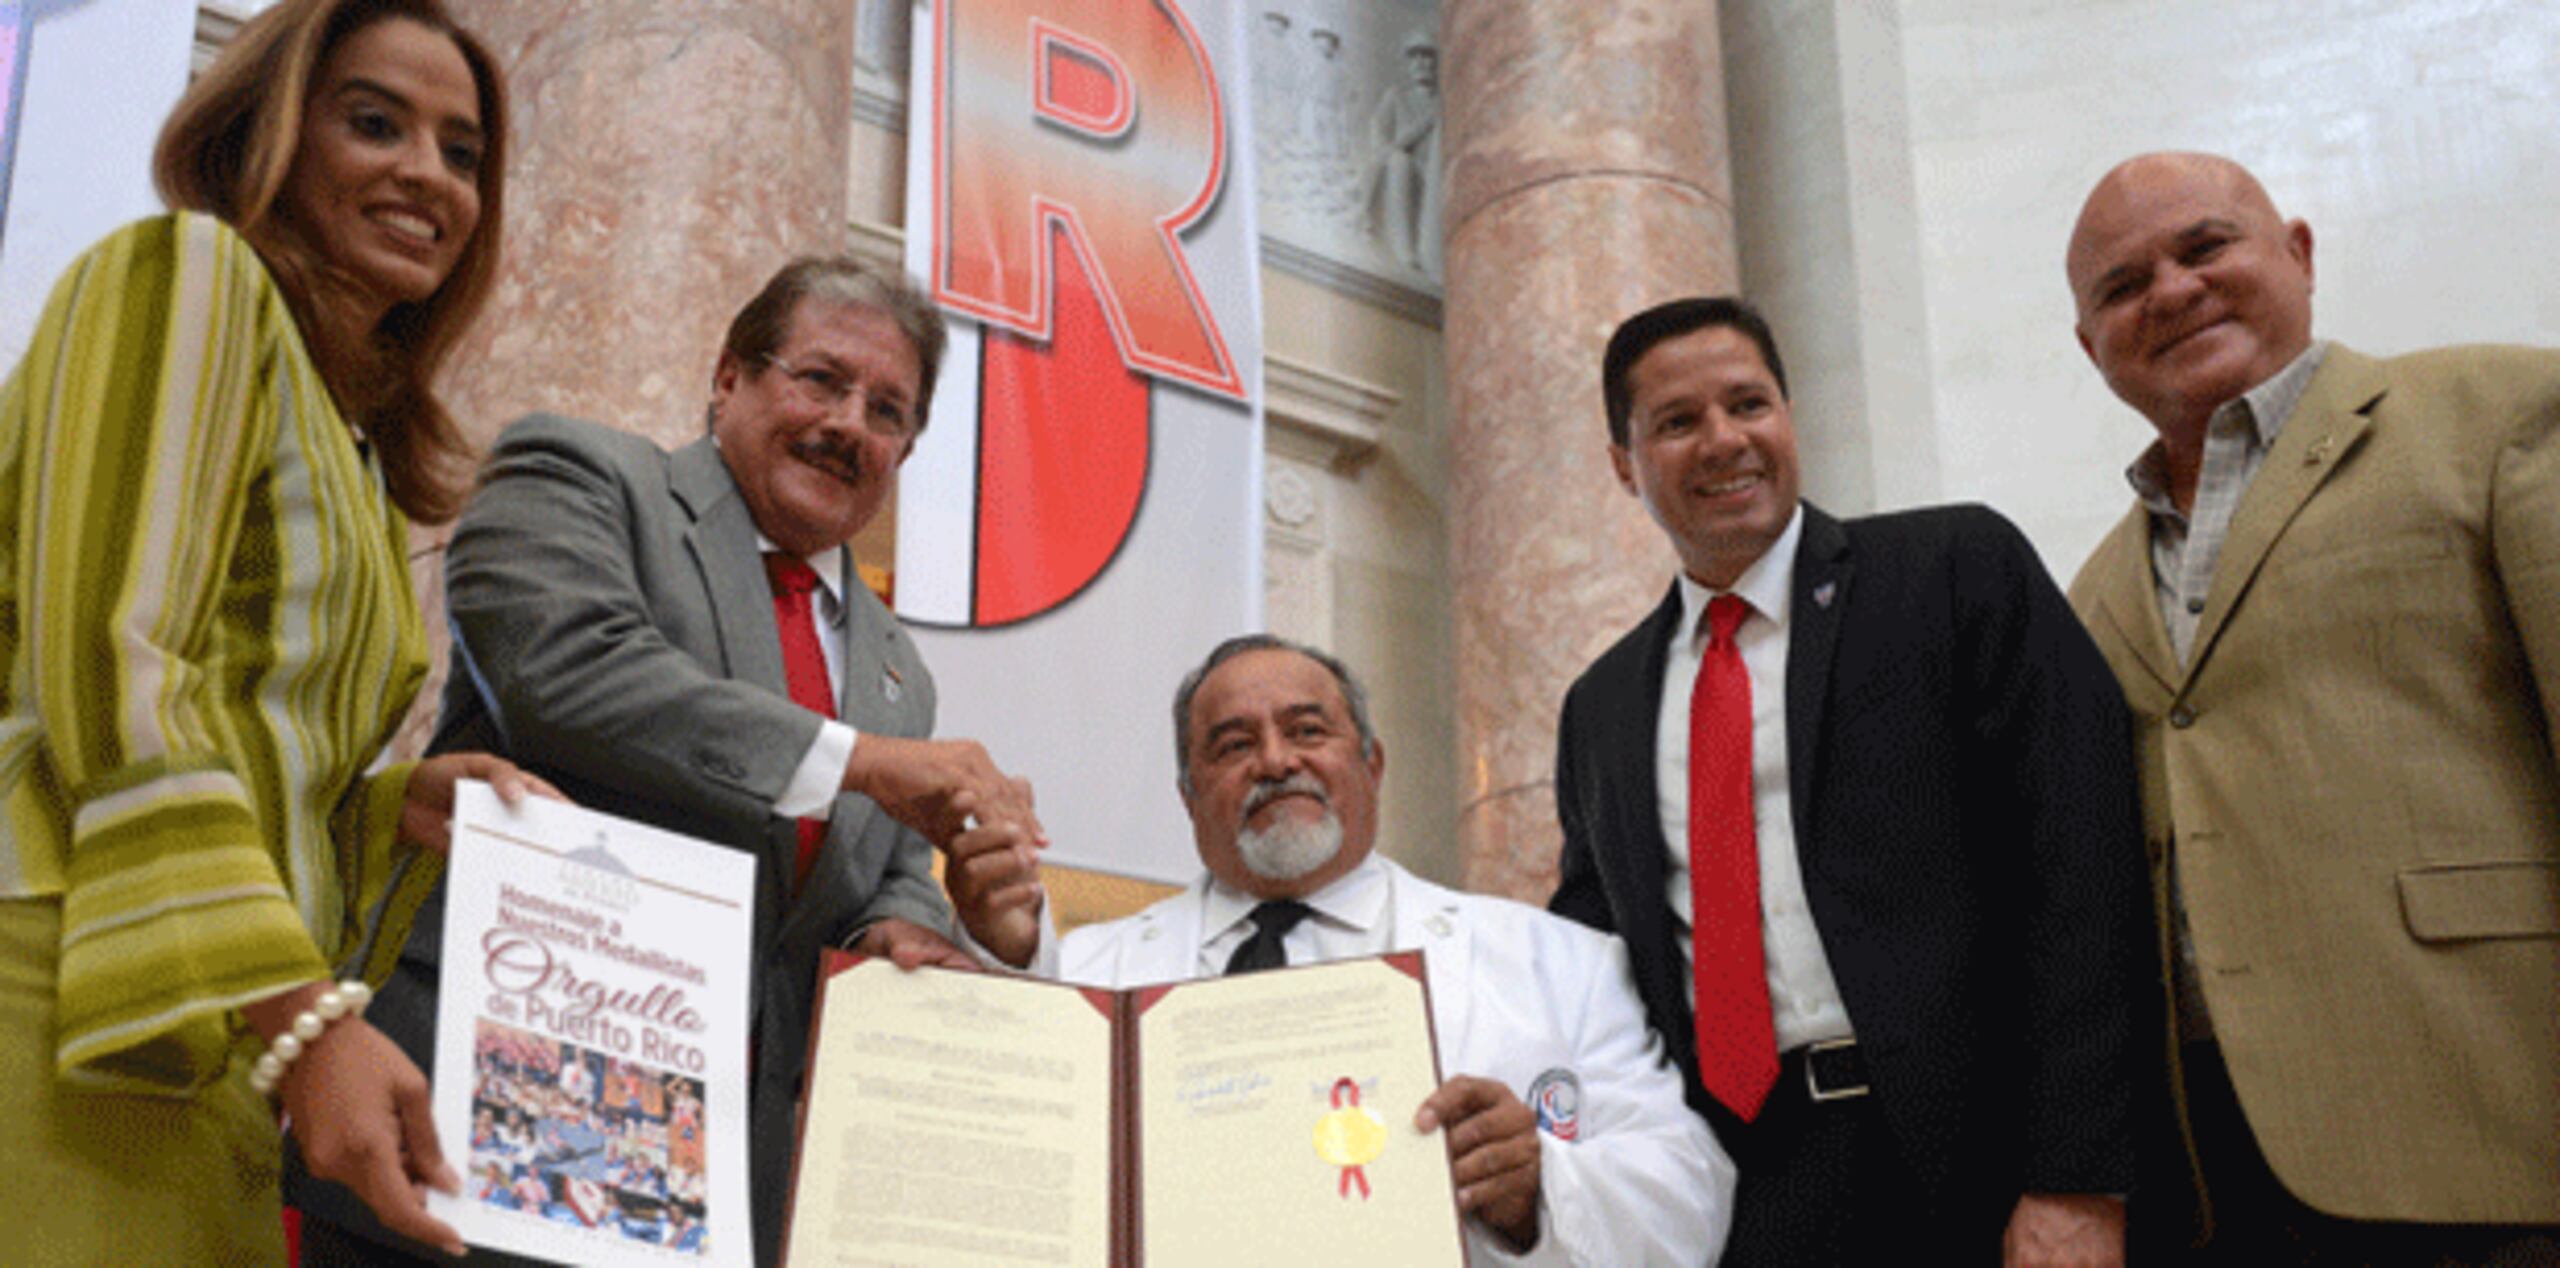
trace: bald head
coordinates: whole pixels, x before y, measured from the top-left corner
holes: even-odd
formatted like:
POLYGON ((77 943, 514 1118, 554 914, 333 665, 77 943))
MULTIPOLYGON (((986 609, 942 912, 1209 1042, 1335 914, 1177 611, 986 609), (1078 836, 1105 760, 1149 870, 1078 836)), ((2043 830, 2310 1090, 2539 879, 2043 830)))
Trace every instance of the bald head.
POLYGON ((2200 434, 2213 409, 2271 377, 2310 345, 2312 234, 2306 223, 2284 219, 2262 185, 2243 167, 2219 155, 2157 152, 2130 159, 2105 174, 2085 201, 2066 252, 2066 272, 2077 310, 2077 340, 2118 396, 2150 419, 2173 444, 2200 434))
POLYGON ((2189 193, 2211 193, 2230 211, 2271 225, 2282 219, 2262 184, 2245 168, 2224 156, 2193 152, 2155 152, 2125 160, 2102 177, 2084 202, 2069 245, 2065 264, 2076 294, 2098 240, 2131 212, 2189 193))

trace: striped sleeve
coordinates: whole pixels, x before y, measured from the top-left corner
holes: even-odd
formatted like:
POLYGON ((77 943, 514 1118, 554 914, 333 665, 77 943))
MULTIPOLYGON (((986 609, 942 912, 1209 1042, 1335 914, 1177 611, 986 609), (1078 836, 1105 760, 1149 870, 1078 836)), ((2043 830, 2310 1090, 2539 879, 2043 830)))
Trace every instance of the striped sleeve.
POLYGON ((398 840, 408 781, 417 764, 402 761, 367 776, 350 789, 333 818, 330 835, 349 854, 342 866, 346 874, 363 878, 350 898, 344 940, 353 952, 341 962, 341 969, 379 987, 389 977, 422 906, 443 877, 445 859, 441 853, 409 848, 398 840))
POLYGON ((54 294, 27 367, 17 587, 37 712, 72 812, 65 873, 56 1063, 65 1080, 180 1091, 219 1074, 229 1036, 227 1010, 328 972, 281 878, 235 747, 252 727, 249 701, 221 698, 222 678, 207 663, 239 650, 222 647, 224 583, 248 519, 263 512, 258 493, 280 416, 269 345, 285 315, 257 257, 237 234, 207 218, 177 215, 130 225, 84 256, 54 294))

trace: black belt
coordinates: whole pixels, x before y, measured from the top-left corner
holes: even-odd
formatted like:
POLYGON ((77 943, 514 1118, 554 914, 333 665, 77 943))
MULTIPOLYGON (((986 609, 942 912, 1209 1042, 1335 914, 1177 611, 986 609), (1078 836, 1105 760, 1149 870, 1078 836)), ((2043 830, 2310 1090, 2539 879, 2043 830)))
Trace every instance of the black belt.
POLYGON ((1810 1101, 1818 1104, 1865 1097, 1871 1090, 1867 1067, 1854 1039, 1822 1040, 1782 1054, 1779 1086, 1788 1087, 1800 1080, 1810 1101))

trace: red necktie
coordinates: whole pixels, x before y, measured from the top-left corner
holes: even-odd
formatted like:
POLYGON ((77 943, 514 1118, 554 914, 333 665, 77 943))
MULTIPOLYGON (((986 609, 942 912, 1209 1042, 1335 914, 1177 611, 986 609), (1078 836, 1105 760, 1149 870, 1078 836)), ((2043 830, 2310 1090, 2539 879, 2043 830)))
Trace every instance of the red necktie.
MULTIPOLYGON (((812 595, 820 579, 803 559, 780 552, 766 552, 763 557, 774 600, 776 621, 790 698, 796 703, 833 720, 837 713, 823 650, 817 634, 812 595)), ((823 819, 805 818, 798 822, 799 845, 793 875, 793 893, 799 892, 814 864, 828 824, 823 819)))
POLYGON ((1733 635, 1750 611, 1739 597, 1720 594, 1708 604, 1709 642, 1694 684, 1690 710, 1689 846, 1698 1065, 1705 1089, 1747 1123, 1756 1117, 1777 1077, 1778 1064, 1766 970, 1752 788, 1752 714, 1750 682, 1733 635))

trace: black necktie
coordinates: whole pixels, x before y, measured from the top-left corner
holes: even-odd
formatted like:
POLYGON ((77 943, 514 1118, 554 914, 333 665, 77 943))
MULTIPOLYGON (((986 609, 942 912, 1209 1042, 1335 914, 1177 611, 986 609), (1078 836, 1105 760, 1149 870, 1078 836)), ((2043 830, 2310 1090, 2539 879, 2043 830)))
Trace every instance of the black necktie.
POLYGON ((1285 966, 1287 961, 1282 939, 1295 926, 1312 913, 1309 907, 1297 900, 1269 900, 1258 904, 1249 915, 1256 928, 1254 934, 1238 947, 1228 962, 1224 973, 1232 975, 1285 966))

